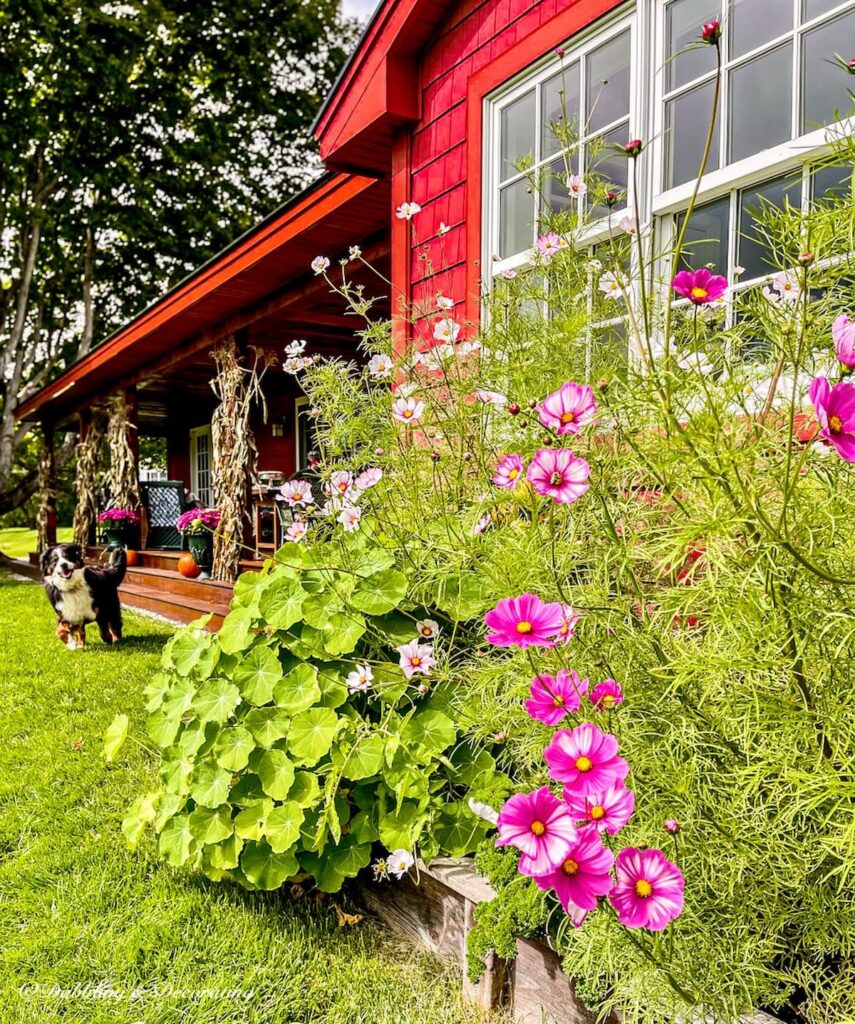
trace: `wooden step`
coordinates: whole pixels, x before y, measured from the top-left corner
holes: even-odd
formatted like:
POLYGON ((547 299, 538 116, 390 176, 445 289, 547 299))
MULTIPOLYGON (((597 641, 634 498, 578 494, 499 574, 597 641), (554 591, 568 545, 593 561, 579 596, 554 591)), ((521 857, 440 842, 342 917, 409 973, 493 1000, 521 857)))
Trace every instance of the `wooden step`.
MULTIPOLYGON (((185 552, 177 550, 165 549, 137 549, 138 564, 135 568, 166 570, 173 571, 177 574, 177 562, 185 552)), ((260 569, 264 565, 263 560, 249 559, 242 559, 239 564, 240 572, 260 569)), ((103 546, 89 546, 86 553, 88 559, 93 562, 99 562, 104 551, 103 546)))
POLYGON ((211 613, 211 619, 207 627, 211 631, 219 629, 229 609, 228 603, 222 601, 202 600, 168 592, 158 592, 147 587, 130 584, 123 584, 119 591, 124 606, 144 610, 158 614, 171 621, 182 623, 190 622, 205 614, 211 613))
POLYGON ((161 592, 167 592, 178 595, 224 603, 228 603, 232 599, 233 585, 223 581, 203 580, 184 577, 179 573, 170 569, 158 569, 134 566, 129 567, 125 578, 127 583, 161 592))

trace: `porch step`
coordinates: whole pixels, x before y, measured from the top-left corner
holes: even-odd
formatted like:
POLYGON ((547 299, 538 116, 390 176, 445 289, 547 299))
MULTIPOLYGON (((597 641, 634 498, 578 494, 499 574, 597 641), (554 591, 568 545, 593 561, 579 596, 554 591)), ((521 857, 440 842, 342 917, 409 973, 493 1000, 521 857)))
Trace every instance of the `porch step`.
MULTIPOLYGON (((153 569, 172 572, 181 578, 177 568, 177 564, 184 551, 168 549, 149 549, 137 549, 138 564, 133 568, 153 569)), ((260 569, 263 565, 263 560, 249 559, 242 559, 239 564, 240 572, 260 569)), ((87 558, 92 561, 98 561, 105 549, 101 546, 91 546, 87 548, 87 558)))
POLYGON ((140 609, 155 613, 175 622, 185 623, 190 622, 202 615, 211 613, 211 619, 207 627, 210 630, 218 630, 229 610, 228 600, 223 600, 223 596, 212 589, 210 598, 206 600, 165 591, 158 591, 149 587, 126 582, 121 586, 119 591, 123 604, 128 607, 140 609))
POLYGON ((160 592, 168 592, 205 601, 223 602, 227 604, 230 600, 233 588, 231 584, 221 581, 192 579, 183 576, 176 570, 135 566, 127 568, 126 584, 143 587, 160 592))

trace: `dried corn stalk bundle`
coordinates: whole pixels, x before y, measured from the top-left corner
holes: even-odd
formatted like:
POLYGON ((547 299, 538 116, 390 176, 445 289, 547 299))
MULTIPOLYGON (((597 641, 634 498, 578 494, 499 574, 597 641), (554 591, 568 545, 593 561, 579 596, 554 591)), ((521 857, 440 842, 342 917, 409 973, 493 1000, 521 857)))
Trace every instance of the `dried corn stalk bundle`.
POLYGON ((138 474, 131 433, 137 428, 130 420, 127 400, 122 393, 112 396, 109 404, 106 436, 110 460, 105 476, 109 507, 136 511, 139 505, 139 495, 138 474))
POLYGON ((37 535, 37 550, 41 552, 45 551, 49 545, 48 532, 49 519, 56 505, 57 492, 55 482, 55 456, 52 439, 43 434, 41 453, 38 468, 38 482, 37 486, 38 508, 36 517, 37 535))
POLYGON ((98 414, 94 415, 77 447, 77 466, 75 478, 76 502, 73 519, 73 534, 75 543, 86 546, 98 512, 98 493, 102 462, 102 450, 105 434, 103 421, 98 414))
POLYGON ((234 338, 230 338, 219 344, 212 354, 218 373, 210 385, 220 402, 212 418, 213 466, 212 477, 216 503, 221 515, 214 537, 213 579, 232 581, 237 577, 242 543, 244 518, 249 519, 247 500, 250 486, 255 482, 257 469, 257 450, 250 421, 253 402, 260 402, 266 421, 266 407, 260 384, 264 374, 276 359, 271 355, 252 348, 253 362, 248 368, 242 364, 234 338))

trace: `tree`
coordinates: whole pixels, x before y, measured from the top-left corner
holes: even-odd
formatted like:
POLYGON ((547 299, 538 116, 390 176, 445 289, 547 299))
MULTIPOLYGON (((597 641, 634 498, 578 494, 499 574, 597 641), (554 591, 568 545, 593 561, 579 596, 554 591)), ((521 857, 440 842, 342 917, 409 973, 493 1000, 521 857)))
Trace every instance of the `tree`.
POLYGON ((309 125, 354 39, 354 24, 339 20, 338 0, 262 0, 186 2, 179 0, 135 0, 99 3, 92 0, 6 0, 0 9, 0 514, 18 505, 34 492, 35 476, 31 458, 16 466, 25 431, 13 421, 16 407, 72 360, 303 185, 319 168, 309 138, 309 125))

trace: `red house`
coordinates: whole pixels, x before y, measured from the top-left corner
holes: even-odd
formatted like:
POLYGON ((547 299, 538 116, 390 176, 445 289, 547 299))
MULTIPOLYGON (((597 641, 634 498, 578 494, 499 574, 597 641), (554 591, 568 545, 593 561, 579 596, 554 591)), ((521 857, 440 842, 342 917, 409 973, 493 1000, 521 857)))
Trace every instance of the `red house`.
MULTIPOLYGON (((767 277, 766 251, 750 212, 761 200, 807 204, 822 193, 852 188, 839 168, 812 169, 829 144, 825 126, 850 107, 845 78, 830 58, 855 37, 855 0, 383 0, 315 123, 314 132, 327 173, 98 346, 22 406, 20 417, 43 425, 48 436, 73 424, 86 435, 95 408, 112 394, 122 393, 139 434, 165 438, 169 476, 208 503, 217 501, 217 472, 209 433, 213 407, 211 350, 225 338, 234 338, 241 353, 254 346, 280 356, 291 339, 307 338, 313 351, 354 352, 354 323, 309 264, 319 254, 335 263, 355 244, 393 283, 388 306, 400 346, 421 329, 400 313, 402 298, 410 308, 434 308, 437 292, 454 300, 449 316, 469 331, 478 323, 482 293, 496 274, 528 263, 545 202, 556 209, 578 201, 557 181, 538 197, 517 165, 524 156, 534 168, 554 166, 561 156, 551 125, 565 112, 580 127, 577 174, 593 168, 612 182, 622 204, 667 243, 690 197, 704 141, 715 75, 713 46, 683 51, 712 17, 724 25, 722 98, 716 136, 689 232, 696 265, 712 263, 732 280, 734 294, 767 277), (645 139, 637 188, 628 180, 626 159, 600 144, 645 139), (396 213, 405 202, 421 207, 410 220, 396 213)), ((267 422, 254 421, 259 469, 288 478, 305 466, 311 431, 296 379, 274 368, 262 383, 269 407, 267 422)), ((148 544, 140 569, 129 577, 127 601, 188 617, 211 603, 211 584, 184 584, 183 606, 172 571, 177 551, 148 544)), ((247 545, 259 555, 275 543, 268 495, 247 488, 247 545)), ((605 221, 588 237, 592 250, 605 234, 605 221)), ((228 588, 221 584, 214 610, 223 611, 228 588)))

